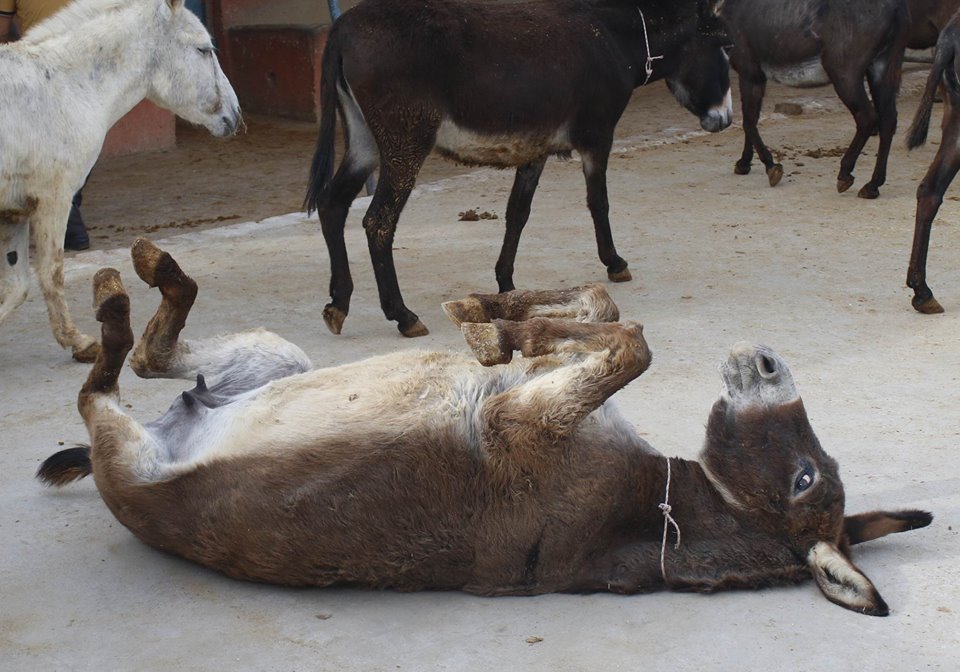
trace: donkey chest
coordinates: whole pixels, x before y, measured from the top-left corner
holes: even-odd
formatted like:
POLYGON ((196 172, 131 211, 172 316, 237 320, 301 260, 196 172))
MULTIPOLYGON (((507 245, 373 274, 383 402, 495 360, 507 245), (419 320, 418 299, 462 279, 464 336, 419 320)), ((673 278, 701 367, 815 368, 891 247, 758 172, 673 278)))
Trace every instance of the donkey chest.
POLYGON ((480 165, 498 167, 515 167, 538 161, 551 154, 566 153, 572 150, 567 126, 549 130, 524 131, 513 133, 483 133, 463 127, 448 119, 444 119, 437 131, 434 150, 450 159, 469 165, 480 165))

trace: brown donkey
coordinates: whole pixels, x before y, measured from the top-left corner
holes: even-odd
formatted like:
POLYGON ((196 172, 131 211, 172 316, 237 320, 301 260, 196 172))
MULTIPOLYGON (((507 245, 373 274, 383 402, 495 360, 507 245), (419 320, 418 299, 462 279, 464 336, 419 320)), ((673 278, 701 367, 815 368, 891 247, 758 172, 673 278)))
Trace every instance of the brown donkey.
POLYGON ((97 317, 103 324, 103 348, 78 398, 92 446, 61 451, 43 463, 38 477, 59 485, 92 472, 104 501, 119 520, 144 542, 238 578, 292 585, 352 584, 401 590, 458 589, 485 595, 527 595, 556 591, 633 593, 661 589, 710 591, 797 582, 813 577, 829 600, 859 612, 884 616, 889 610, 867 577, 848 560, 849 545, 929 524, 931 516, 921 510, 844 516, 844 493, 835 462, 821 449, 784 361, 766 347, 737 345, 721 368, 725 389, 711 412, 699 461, 666 458, 655 451, 619 413, 609 397, 645 371, 652 359, 639 324, 596 321, 618 319, 618 310, 601 286, 561 291, 475 295, 447 306, 475 354, 405 351, 316 371, 299 348, 264 330, 193 342, 179 337, 197 289, 169 255, 143 240, 132 248, 137 273, 163 293, 160 307, 134 352, 132 367, 143 376, 196 377, 196 388, 181 394, 161 419, 141 425, 117 403, 117 376, 133 343, 128 299, 116 271, 104 268, 93 280, 97 317))

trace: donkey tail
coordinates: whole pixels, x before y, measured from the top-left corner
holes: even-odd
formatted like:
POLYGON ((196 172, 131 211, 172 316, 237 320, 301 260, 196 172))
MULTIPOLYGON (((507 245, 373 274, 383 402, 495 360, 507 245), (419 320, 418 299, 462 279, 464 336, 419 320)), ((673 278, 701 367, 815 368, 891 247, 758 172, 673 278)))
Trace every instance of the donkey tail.
POLYGON ((311 165, 304 207, 309 215, 316 211, 326 197, 333 173, 335 154, 335 138, 336 120, 339 103, 337 84, 342 74, 342 59, 335 26, 331 31, 323 53, 320 89, 320 125, 318 139, 311 165))
POLYGON ((92 473, 92 464, 90 459, 91 447, 86 445, 78 445, 78 446, 60 451, 47 458, 41 465, 35 476, 46 485, 60 487, 83 478, 92 473))
POLYGON ((955 48, 951 42, 943 40, 938 43, 933 63, 929 72, 922 98, 910 128, 907 135, 907 149, 914 149, 922 145, 926 142, 936 90, 945 72, 954 68, 955 48))

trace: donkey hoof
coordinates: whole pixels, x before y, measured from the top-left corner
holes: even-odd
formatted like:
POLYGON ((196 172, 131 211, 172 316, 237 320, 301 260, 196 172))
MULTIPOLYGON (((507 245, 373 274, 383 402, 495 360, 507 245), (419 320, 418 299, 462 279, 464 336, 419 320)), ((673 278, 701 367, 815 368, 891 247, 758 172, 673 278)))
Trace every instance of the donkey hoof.
POLYGON ((751 170, 751 163, 748 161, 744 161, 740 160, 735 163, 734 173, 738 175, 748 175, 751 170))
POLYGON ((343 323, 347 317, 346 313, 333 306, 332 304, 327 304, 324 309, 322 315, 324 322, 331 333, 338 335, 341 333, 343 323))
POLYGON ((843 193, 849 189, 853 185, 854 181, 854 177, 852 175, 847 177, 839 177, 837 181, 837 189, 838 193, 843 193))
POLYGON ((137 238, 131 246, 131 255, 135 271, 140 279, 151 287, 158 286, 157 271, 162 258, 166 253, 153 243, 145 238, 137 238))
POLYGON ((912 300, 912 304, 915 310, 923 314, 939 314, 945 312, 942 306, 932 295, 923 300, 920 296, 914 296, 912 300))
POLYGON ((418 319, 413 324, 406 327, 398 326, 398 329, 402 335, 408 338, 414 338, 428 335, 429 331, 425 325, 418 319))
POLYGON ((100 344, 95 341, 85 346, 75 345, 72 349, 72 356, 75 361, 82 363, 91 363, 95 361, 100 351, 100 344))
POLYGON ((487 323, 483 324, 469 323, 463 323, 460 328, 465 340, 482 366, 491 366, 509 363, 512 358, 512 350, 506 348, 500 336, 500 332, 495 324, 487 323))
POLYGON ((870 183, 868 183, 861 188, 858 193, 858 198, 869 199, 875 199, 879 197, 879 188, 870 183))
POLYGON ((630 281, 632 280, 632 276, 628 268, 625 268, 616 272, 608 270, 608 278, 611 282, 615 282, 617 283, 630 281))
POLYGON ((458 327, 464 323, 485 323, 490 321, 486 314, 480 301, 474 297, 468 297, 460 300, 444 302, 441 307, 450 320, 458 327))
POLYGON ((783 166, 780 164, 775 164, 765 171, 768 177, 769 186, 773 187, 779 184, 783 176, 783 166))

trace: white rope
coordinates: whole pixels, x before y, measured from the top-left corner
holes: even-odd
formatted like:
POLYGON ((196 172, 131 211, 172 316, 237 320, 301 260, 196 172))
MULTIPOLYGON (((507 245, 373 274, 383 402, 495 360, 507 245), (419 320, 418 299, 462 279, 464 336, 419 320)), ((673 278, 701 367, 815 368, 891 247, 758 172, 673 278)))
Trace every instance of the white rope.
POLYGON ((669 503, 669 497, 671 478, 671 469, 670 458, 667 458, 667 476, 664 502, 659 504, 659 508, 664 516, 664 525, 662 541, 660 562, 662 575, 666 583, 667 575, 665 569, 665 555, 667 543, 668 527, 672 524, 676 532, 677 538, 676 543, 674 546, 675 550, 679 549, 681 537, 680 529, 677 523, 671 514, 672 508, 669 503))
POLYGON ((640 15, 644 34, 645 45, 647 57, 645 65, 646 78, 642 86, 647 84, 649 82, 653 72, 653 61, 656 60, 663 59, 664 55, 654 56, 651 55, 647 29, 644 16, 642 11, 638 6, 638 11, 640 15))

